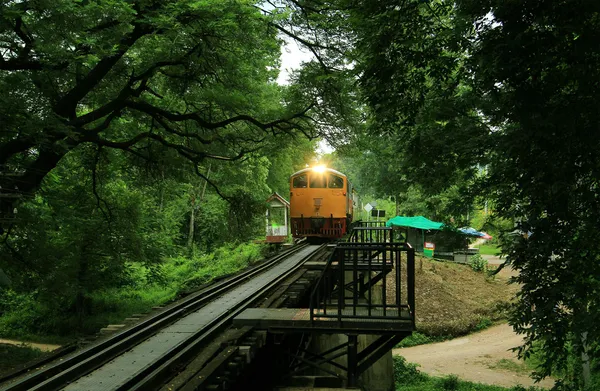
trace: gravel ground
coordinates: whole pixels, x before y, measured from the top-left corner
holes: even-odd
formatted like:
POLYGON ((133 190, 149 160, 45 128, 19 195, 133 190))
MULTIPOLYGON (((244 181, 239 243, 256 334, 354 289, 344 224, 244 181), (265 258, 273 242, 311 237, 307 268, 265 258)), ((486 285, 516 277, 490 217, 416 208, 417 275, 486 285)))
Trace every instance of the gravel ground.
POLYGON ((522 344, 522 337, 515 334, 510 326, 502 324, 469 336, 438 343, 398 349, 393 349, 393 354, 405 357, 407 361, 419 364, 422 371, 435 376, 454 374, 465 380, 500 386, 512 386, 520 384, 527 387, 533 385, 550 389, 554 384, 554 380, 546 379, 537 384, 525 374, 502 369, 494 368, 500 360, 512 360, 517 362, 516 353, 509 349, 522 344))

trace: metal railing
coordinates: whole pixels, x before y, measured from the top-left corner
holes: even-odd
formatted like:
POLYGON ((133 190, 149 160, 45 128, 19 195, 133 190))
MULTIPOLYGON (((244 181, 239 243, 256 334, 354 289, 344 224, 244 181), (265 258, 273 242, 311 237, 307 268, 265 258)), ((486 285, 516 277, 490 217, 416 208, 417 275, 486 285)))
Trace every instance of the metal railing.
POLYGON ((392 238, 393 232, 391 227, 364 227, 360 226, 358 227, 354 227, 349 237, 348 238, 348 242, 361 243, 376 243, 393 242, 392 238))
POLYGON ((346 320, 363 320, 394 319, 410 320, 414 326, 415 292, 414 280, 415 266, 414 249, 407 243, 391 242, 391 231, 382 227, 366 227, 361 231, 355 229, 351 237, 353 241, 338 244, 331 255, 311 294, 310 301, 310 318, 313 323, 320 320, 337 320, 340 326, 346 320), (393 276, 394 289, 388 290, 388 274, 393 276), (387 241, 370 241, 378 236, 387 238, 387 241), (369 241, 359 241, 364 238, 369 241))
POLYGON ((352 223, 353 228, 358 227, 385 227, 386 223, 385 221, 369 221, 357 220, 352 223))

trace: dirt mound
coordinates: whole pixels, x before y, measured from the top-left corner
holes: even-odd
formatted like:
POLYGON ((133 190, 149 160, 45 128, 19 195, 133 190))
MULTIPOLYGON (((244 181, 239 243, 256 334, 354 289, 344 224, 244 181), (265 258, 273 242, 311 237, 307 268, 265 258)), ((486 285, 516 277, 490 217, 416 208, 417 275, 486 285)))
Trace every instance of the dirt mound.
POLYGON ((518 286, 508 283, 509 275, 501 274, 493 278, 488 277, 483 273, 474 271, 467 265, 436 261, 425 258, 417 257, 416 262, 416 316, 417 330, 428 335, 450 335, 455 336, 465 334, 482 325, 504 318, 506 309, 510 304, 518 290, 518 286))

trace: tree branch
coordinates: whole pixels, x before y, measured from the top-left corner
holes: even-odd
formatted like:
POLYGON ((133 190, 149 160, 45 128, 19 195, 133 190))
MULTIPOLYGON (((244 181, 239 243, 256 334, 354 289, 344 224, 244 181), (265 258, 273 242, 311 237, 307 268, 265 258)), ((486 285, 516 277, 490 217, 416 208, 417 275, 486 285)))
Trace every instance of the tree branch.
POLYGON ((10 158, 16 154, 21 153, 25 151, 34 146, 34 139, 31 137, 20 137, 15 139, 11 140, 0 145, 0 165, 5 164, 8 160, 10 158))
POLYGON ((194 166, 196 174, 205 180, 215 191, 221 198, 231 204, 233 202, 232 201, 231 197, 228 197, 221 193, 220 189, 211 181, 210 181, 208 177, 201 173, 199 168, 197 164, 194 165, 194 166))
POLYGON ((113 67, 137 40, 143 36, 152 32, 152 29, 142 26, 138 24, 130 34, 121 39, 117 52, 100 60, 96 66, 74 87, 66 94, 54 105, 53 110, 58 114, 66 118, 75 118, 76 114, 75 110, 78 102, 88 94, 91 90, 97 86, 113 67))
POLYGON ((153 117, 157 115, 165 118, 171 121, 176 122, 191 120, 195 122, 200 126, 206 129, 212 130, 216 129, 223 128, 233 123, 242 121, 251 123, 256 126, 264 130, 272 129, 276 127, 285 131, 280 125, 285 123, 290 124, 291 120, 305 117, 307 112, 314 107, 314 103, 312 103, 302 111, 294 114, 286 118, 264 123, 249 115, 239 115, 217 122, 208 122, 202 118, 196 113, 177 114, 154 106, 144 102, 127 101, 126 106, 135 110, 142 111, 153 117))
POLYGON ((100 197, 97 190, 97 169, 101 151, 102 146, 98 144, 94 158, 94 163, 92 169, 92 191, 96 200, 96 206, 101 212, 104 216, 109 225, 109 230, 111 225, 112 219, 112 213, 109 206, 107 202, 100 197), (100 204, 101 202, 105 204, 108 214, 104 210, 100 204))
POLYGON ((25 70, 41 70, 43 67, 41 63, 37 61, 33 61, 25 59, 19 58, 13 58, 6 60, 2 58, 0 61, 0 70, 12 71, 25 70))
POLYGON ((216 141, 220 140, 220 138, 216 136, 211 139, 206 139, 195 133, 186 132, 182 132, 177 130, 173 128, 168 124, 159 116, 153 116, 152 118, 158 122, 163 128, 165 130, 170 133, 183 137, 193 138, 193 139, 197 140, 203 144, 208 145, 216 141))

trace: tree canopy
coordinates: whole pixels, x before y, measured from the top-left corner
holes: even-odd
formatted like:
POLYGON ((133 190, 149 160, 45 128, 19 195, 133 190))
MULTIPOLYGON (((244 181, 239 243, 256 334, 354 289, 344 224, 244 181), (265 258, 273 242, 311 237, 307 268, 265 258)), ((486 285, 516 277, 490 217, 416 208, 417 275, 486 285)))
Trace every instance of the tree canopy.
POLYGON ((0 64, 0 106, 3 130, 0 136, 0 187, 15 197, 0 197, 0 209, 5 216, 12 213, 16 197, 32 195, 44 178, 66 154, 81 145, 123 150, 135 158, 155 162, 165 153, 173 154, 189 163, 193 170, 206 160, 238 160, 282 135, 315 138, 322 133, 314 124, 332 112, 318 103, 320 89, 298 85, 283 89, 274 83, 278 72, 281 39, 279 35, 290 17, 280 12, 265 13, 249 1, 112 1, 106 2, 61 0, 57 2, 8 2, 1 5, 0 34, 1 51, 0 64))
MULTIPOLYGON (((324 136, 337 150, 336 160, 359 186, 380 197, 393 197, 407 213, 429 212, 431 217, 467 224, 474 200, 490 201, 496 217, 510 225, 503 238, 503 249, 521 287, 510 323, 526 337, 521 353, 526 356, 536 349, 544 354, 539 376, 567 368, 573 357, 589 354, 598 360, 600 269, 599 221, 600 135, 597 102, 600 97, 600 5, 595 1, 416 0, 388 1, 345 0, 201 1, 114 0, 86 1, 2 2, 0 15, 0 222, 10 230, 3 235, 4 269, 27 267, 19 282, 23 290, 36 284, 52 292, 49 275, 69 275, 71 305, 85 310, 84 300, 103 285, 116 286, 127 280, 128 261, 144 265, 147 279, 158 278, 161 259, 181 252, 184 240, 207 251, 223 237, 251 238, 259 225, 261 202, 270 190, 285 191, 289 169, 303 166, 303 159, 312 153, 312 140, 324 136), (282 37, 295 40, 314 56, 294 73, 289 86, 276 85, 282 37), (23 224, 13 225, 15 206, 23 224)), ((569 385, 579 387, 582 377, 571 370, 569 385)))
MULTIPOLYGON (((600 339, 595 301, 600 290, 600 250, 595 239, 599 226, 598 170, 600 166, 598 112, 594 106, 599 96, 598 17, 600 9, 596 2, 552 1, 522 2, 461 0, 456 2, 441 1, 353 2, 348 11, 357 38, 358 76, 370 118, 367 135, 380 138, 370 146, 373 156, 383 158, 381 178, 373 176, 374 181, 390 188, 389 196, 402 191, 403 184, 417 186, 427 194, 437 194, 457 186, 470 197, 484 197, 492 202, 497 216, 515 224, 506 234, 503 246, 509 264, 519 272, 514 281, 522 285, 517 306, 512 311, 511 324, 527 338, 521 353, 526 356, 536 349, 546 358, 538 374, 546 377, 553 370, 567 368, 572 357, 593 351, 600 339)), ((577 387, 581 380, 580 371, 570 373, 570 386, 577 387)))

